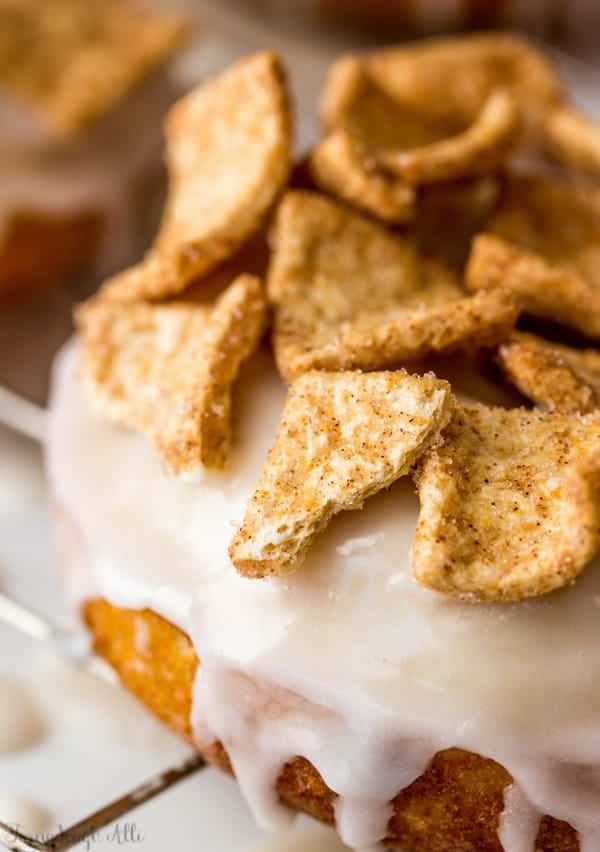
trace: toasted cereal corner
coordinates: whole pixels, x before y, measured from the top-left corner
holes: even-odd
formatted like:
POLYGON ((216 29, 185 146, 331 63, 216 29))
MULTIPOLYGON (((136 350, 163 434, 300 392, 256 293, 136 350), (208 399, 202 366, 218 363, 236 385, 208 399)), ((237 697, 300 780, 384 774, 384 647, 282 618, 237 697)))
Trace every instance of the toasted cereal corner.
POLYGON ((443 433, 443 442, 424 455, 417 471, 420 512, 413 550, 413 575, 422 586, 449 596, 485 602, 518 601, 548 593, 571 583, 600 549, 600 413, 579 417, 521 409, 505 409, 457 403, 452 419, 443 433))
POLYGON ((248 275, 237 278, 211 307, 192 302, 176 302, 160 305, 138 302, 119 303, 99 297, 79 310, 77 317, 82 346, 81 371, 85 388, 95 411, 111 421, 144 432, 154 445, 166 469, 177 474, 190 471, 199 465, 218 468, 225 463, 230 441, 230 415, 232 388, 241 366, 258 346, 266 318, 266 303, 259 279, 248 275))
POLYGON ((206 275, 229 258, 264 225, 265 219, 287 181, 291 167, 292 145, 291 112, 283 66, 275 54, 263 51, 241 60, 207 83, 198 87, 176 103, 169 113, 166 124, 167 154, 170 187, 162 223, 153 247, 136 276, 120 275, 105 284, 104 295, 115 300, 160 299, 180 293, 196 279, 206 275))
POLYGON ((290 388, 278 432, 256 489, 250 499, 243 522, 230 547, 230 556, 238 572, 248 577, 288 574, 300 565, 310 544, 336 514, 344 510, 361 508, 365 500, 407 473, 423 451, 434 442, 450 415, 450 387, 432 375, 414 376, 403 371, 362 374, 358 372, 335 373, 310 372, 295 381, 290 388))

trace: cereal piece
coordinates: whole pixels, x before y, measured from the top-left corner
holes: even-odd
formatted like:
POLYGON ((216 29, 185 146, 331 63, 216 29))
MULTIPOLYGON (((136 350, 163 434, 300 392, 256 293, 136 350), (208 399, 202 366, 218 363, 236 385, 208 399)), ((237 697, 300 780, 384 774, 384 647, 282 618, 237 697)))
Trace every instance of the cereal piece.
POLYGON ((392 101, 377 88, 356 62, 345 65, 345 83, 348 87, 344 100, 347 114, 339 127, 333 129, 313 152, 311 158, 312 175, 318 185, 386 221, 402 222, 414 217, 415 203, 413 184, 429 183, 487 172, 504 161, 515 140, 519 124, 519 115, 514 97, 504 90, 494 90, 473 120, 466 125, 441 126, 427 115, 419 116, 392 101))
POLYGON ((374 146, 374 134, 385 134, 390 124, 389 118, 397 107, 371 81, 359 61, 350 58, 334 63, 324 97, 330 100, 336 99, 336 105, 330 104, 329 110, 337 115, 344 115, 344 120, 336 121, 323 141, 315 147, 310 157, 311 174, 317 185, 356 206, 388 222, 399 223, 412 219, 415 212, 415 190, 405 181, 383 172, 370 153, 374 146), (367 125, 368 132, 361 132, 361 121, 367 125), (359 126, 353 123, 356 114, 359 126))
POLYGON ((206 274, 233 255, 242 244, 259 230, 289 175, 291 155, 291 121, 283 70, 275 54, 260 53, 243 60, 180 100, 171 111, 167 120, 168 161, 170 174, 170 191, 162 224, 153 249, 135 271, 119 275, 105 285, 104 295, 117 300, 155 299, 179 293, 195 279, 206 274))
POLYGON ((421 506, 413 552, 413 574, 421 585, 450 596, 483 601, 511 601, 545 594, 572 582, 600 548, 600 414, 579 417, 521 409, 506 409, 456 404, 455 414, 443 434, 444 442, 424 456, 416 478, 421 506))
POLYGON ((583 169, 595 175, 600 175, 600 126, 569 105, 565 105, 552 111, 549 115, 546 122, 546 131, 551 150, 559 159, 566 163, 583 169))
POLYGON ((426 185, 420 189, 417 213, 412 230, 419 250, 426 255, 442 260, 462 275, 469 256, 473 237, 483 229, 498 206, 501 189, 501 182, 498 176, 487 175, 479 177, 426 185))
POLYGON ((100 416, 144 432, 153 443, 168 470, 177 473, 186 472, 201 464, 211 467, 223 466, 228 451, 232 386, 242 364, 256 348, 264 326, 266 306, 259 278, 240 275, 212 306, 183 301, 162 305, 142 303, 118 303, 98 297, 78 310, 77 319, 83 343, 82 374, 92 404, 100 416))
POLYGON ((500 286, 516 295, 528 313, 570 326, 593 339, 600 336, 600 195, 563 182, 528 178, 514 178, 509 181, 505 198, 499 211, 488 226, 491 233, 481 235, 474 241, 466 275, 467 286, 472 290, 495 289, 500 286))
POLYGON ((551 342, 532 334, 515 333, 510 340, 498 348, 497 361, 510 381, 516 386, 521 393, 543 408, 566 413, 588 413, 600 407, 600 351, 591 349, 581 350, 551 342))
POLYGON ((110 300, 126 302, 134 302, 139 298, 143 298, 144 292, 160 292, 162 283, 160 259, 150 251, 143 260, 138 263, 115 274, 104 283, 99 291, 102 299, 106 301, 110 300))
MULTIPOLYGON (((365 58, 364 65, 373 80, 390 99, 442 126, 466 126, 474 121, 493 90, 499 88, 507 89, 516 100, 523 118, 523 133, 537 132, 549 109, 558 104, 563 96, 562 85, 550 62, 525 39, 503 35, 472 35, 431 40, 376 52, 365 58)), ((327 124, 333 119, 325 97, 324 111, 327 124)))
POLYGON ((498 89, 493 91, 485 102, 475 120, 463 131, 438 142, 407 150, 390 150, 382 152, 376 159, 382 167, 410 183, 429 183, 491 171, 505 160, 515 140, 519 125, 519 115, 515 99, 506 90, 498 89))
POLYGON ((279 429, 258 485, 249 502, 244 520, 230 547, 231 560, 241 574, 251 577, 288 574, 298 567, 312 541, 339 511, 361 508, 364 501, 406 474, 425 448, 434 441, 450 415, 450 385, 430 375, 419 377, 399 371, 367 374, 312 372, 296 380, 290 389, 279 429))
POLYGON ((517 309, 510 298, 501 293, 486 293, 484 299, 465 296, 454 273, 438 261, 420 258, 412 241, 390 235, 384 228, 314 193, 289 192, 280 206, 275 229, 275 244, 268 280, 269 297, 275 306, 274 345, 279 368, 286 378, 293 378, 310 369, 378 369, 420 359, 427 355, 456 349, 490 347, 507 337, 516 319, 517 309))
POLYGON ((347 186, 359 185, 361 169, 385 178, 385 171, 391 172, 400 183, 418 184, 489 172, 507 159, 513 147, 541 134, 541 127, 546 111, 558 103, 562 93, 556 76, 544 58, 522 40, 499 35, 432 41, 415 46, 383 51, 362 57, 345 56, 332 65, 323 96, 322 115, 327 134, 344 131, 365 154, 344 173, 353 176, 344 182, 339 163, 315 169, 317 180, 325 188, 356 204, 347 186))
POLYGON ((104 0, 90 4, 79 0, 53 0, 47 3, 36 0, 0 0, 0 85, 39 113, 50 129, 60 136, 73 137, 107 112, 171 55, 183 40, 186 28, 180 15, 154 9, 133 0, 104 0))
POLYGON ((355 206, 375 215, 384 221, 396 224, 413 219, 415 211, 415 190, 404 181, 385 174, 369 156, 359 141, 354 139, 346 130, 341 129, 331 133, 318 145, 312 151, 310 157, 310 172, 317 185, 355 206))

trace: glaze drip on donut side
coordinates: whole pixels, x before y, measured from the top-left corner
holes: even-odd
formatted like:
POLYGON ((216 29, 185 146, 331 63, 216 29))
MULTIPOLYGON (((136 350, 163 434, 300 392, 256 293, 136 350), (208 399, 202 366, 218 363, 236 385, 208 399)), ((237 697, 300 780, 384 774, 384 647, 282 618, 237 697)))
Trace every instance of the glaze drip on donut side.
MULTIPOLYGON (((47 463, 54 495, 79 526, 90 554, 88 588, 118 606, 152 609, 190 634, 200 658, 193 715, 195 735, 201 745, 219 738, 227 749, 243 792, 261 823, 278 827, 290 818, 275 797, 274 782, 284 762, 299 754, 309 759, 338 796, 335 813, 344 842, 366 848, 385 837, 390 799, 419 776, 437 751, 456 746, 496 760, 513 776, 498 834, 506 852, 532 850, 542 814, 567 821, 578 831, 583 852, 600 851, 600 654, 600 559, 590 566, 575 584, 552 595, 516 604, 480 605, 451 600, 424 589, 411 579, 410 553, 419 505, 408 478, 369 501, 362 511, 341 514, 313 546, 303 570, 290 577, 257 581, 241 578, 229 563, 227 548, 259 476, 281 412, 285 390, 266 354, 251 361, 239 385, 235 422, 237 442, 226 472, 202 472, 189 480, 165 478, 144 437, 92 418, 77 382, 77 348, 71 345, 60 356, 56 366, 47 463)), ((474 384, 468 394, 493 402, 490 387, 474 384)))

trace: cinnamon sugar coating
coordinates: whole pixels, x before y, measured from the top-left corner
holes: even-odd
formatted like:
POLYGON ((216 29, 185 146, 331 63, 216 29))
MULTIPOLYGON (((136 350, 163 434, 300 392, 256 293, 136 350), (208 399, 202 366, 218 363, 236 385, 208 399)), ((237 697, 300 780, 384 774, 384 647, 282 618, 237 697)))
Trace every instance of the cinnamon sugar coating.
POLYGON ((198 466, 221 467, 225 463, 230 440, 230 416, 232 387, 242 364, 256 348, 264 327, 266 305, 260 281, 252 276, 239 276, 211 307, 193 302, 175 302, 159 305, 137 302, 123 304, 98 298, 79 309, 77 317, 82 344, 81 374, 91 404, 101 417, 144 432, 152 442, 167 470, 174 473, 188 472, 198 466))
POLYGON ((486 233, 481 234, 474 240, 466 274, 466 284, 472 291, 502 288, 516 297, 527 313, 566 325, 591 338, 600 336, 600 193, 558 180, 516 177, 509 180, 502 205, 489 224, 486 233))
POLYGON ((249 501, 244 520, 230 547, 232 561, 240 573, 252 577, 287 574, 298 567, 312 541, 339 511, 361 508, 364 501, 406 474, 426 447, 430 446, 449 417, 449 384, 430 375, 420 377, 397 371, 364 374, 356 372, 335 373, 311 372, 296 380, 290 388, 278 432, 258 485, 249 501))
POLYGON ((575 414, 585 414, 600 408, 600 351, 593 349, 578 350, 572 347, 551 342, 532 334, 515 333, 508 342, 500 345, 496 358, 506 376, 518 389, 525 396, 541 407, 549 410, 575 414))
MULTIPOLYGON (((557 73, 546 55, 529 41, 517 36, 501 34, 474 34, 465 36, 432 39, 382 50, 367 55, 365 62, 369 74, 388 96, 417 112, 427 112, 433 121, 465 125, 472 122, 493 90, 499 88, 508 90, 517 101, 523 121, 523 132, 532 133, 546 116, 548 110, 563 99, 563 88, 557 73)), ((325 94, 323 112, 326 123, 332 119, 331 103, 325 94)))
POLYGON ((394 236, 380 226, 314 193, 289 192, 280 205, 274 232, 274 247, 268 279, 268 295, 274 306, 274 346, 279 369, 288 380, 310 369, 382 369, 417 360, 429 354, 493 346, 508 336, 519 312, 509 293, 493 292, 472 297, 464 292, 455 273, 441 262, 420 256, 413 239, 394 236))
POLYGON ((457 403, 452 419, 443 434, 443 443, 429 451, 418 468, 417 483, 421 507, 413 551, 413 574, 424 587, 452 596, 482 601, 517 601, 551 592, 572 582, 600 549, 600 414, 578 417, 517 409, 510 410, 457 403))
POLYGON ((183 98, 171 109, 166 122, 167 152, 170 186, 162 223, 153 248, 141 264, 116 276, 103 287, 104 296, 115 300, 160 299, 180 293, 196 279, 206 275, 230 257, 263 226, 266 217, 288 178, 291 166, 291 118, 284 70, 276 54, 265 52, 243 59, 183 98))
POLYGON ((390 199, 410 198, 410 188, 414 185, 489 173, 507 160, 515 146, 539 144, 546 112, 561 102, 562 92, 557 76, 545 57, 522 39, 489 35, 434 40, 359 56, 347 55, 336 61, 330 69, 323 94, 321 112, 327 136, 312 154, 312 171, 319 186, 387 221, 406 221, 414 211, 414 204, 390 210, 390 199))
MULTIPOLYGON (((477 295, 466 295, 454 270, 419 253, 416 239, 396 236, 316 195, 297 193, 285 198, 278 216, 268 290, 275 309, 275 348, 282 374, 293 381, 279 434, 231 551, 233 563, 249 577, 283 574, 299 566, 304 552, 335 512, 353 508, 420 460, 421 517, 414 551, 417 581, 443 594, 485 601, 523 600, 570 584, 598 550, 600 415, 576 416, 595 407, 597 361, 591 355, 511 333, 519 308, 564 322, 587 334, 595 327, 596 225, 584 226, 585 216, 544 189, 531 215, 526 195, 519 192, 509 214, 505 205, 490 227, 498 233, 480 237, 475 250, 479 271, 470 282, 477 295), (516 384, 540 405, 567 412, 563 415, 455 404, 451 422, 449 387, 434 378, 394 373, 311 372, 312 368, 345 370, 390 368, 432 354, 497 346, 498 356, 516 384), (403 422, 404 404, 392 412, 401 383, 431 383, 430 393, 415 394, 420 431, 403 422), (523 258, 528 262, 516 271, 510 264, 523 258), (490 254, 477 256, 487 239, 490 254)), ((335 126, 311 155, 312 176, 322 187, 394 225, 418 216, 422 196, 413 185, 455 176, 490 171, 507 157, 516 132, 512 114, 518 110, 523 146, 548 127, 544 119, 561 99, 560 86, 540 55, 517 40, 501 37, 476 38, 400 50, 376 57, 355 77, 374 97, 363 97, 364 136, 353 127, 335 126), (500 134, 475 143, 469 156, 455 146, 456 134, 472 134, 499 85, 508 87, 500 111, 500 134), (401 97, 405 122, 370 123, 371 111, 385 113, 401 97), (415 134, 407 148, 385 134, 415 134), (424 117, 418 100, 425 91, 431 114, 424 117), (454 74, 450 98, 439 84, 454 74), (414 49, 408 65, 397 60, 414 49)), ((197 222, 192 215, 165 229, 150 257, 103 294, 133 303, 117 307, 103 300, 91 307, 108 318, 95 343, 106 347, 130 310, 133 330, 126 338, 169 338, 173 327, 181 328, 181 360, 155 369, 189 409, 189 420, 181 424, 179 403, 172 408, 172 418, 149 430, 168 466, 187 471, 198 463, 223 464, 220 448, 229 423, 214 416, 222 398, 190 357, 211 327, 222 330, 220 354, 235 371, 240 352, 227 349, 237 334, 252 336, 245 351, 254 349, 266 308, 257 295, 253 320, 244 296, 217 318, 200 304, 175 323, 147 319, 191 310, 191 304, 148 305, 138 299, 161 299, 194 283, 198 290, 245 239, 243 226, 226 232, 236 245, 230 252, 220 232, 197 267, 193 244, 197 222)), ((436 755, 424 775, 394 798, 387 842, 437 852, 498 852, 498 824, 510 775, 495 762, 454 748, 436 755)), ((191 682, 198 662, 186 636, 150 612, 132 613, 95 600, 85 610, 99 647, 131 687, 171 725, 190 737, 191 682), (155 654, 143 677, 135 665, 134 619, 150 626, 155 654)), ((336 797, 310 763, 300 755, 283 766, 276 788, 285 803, 332 823, 336 797)), ((575 832, 564 823, 545 817, 535 847, 546 852, 572 852, 579 847, 575 832)), ((232 767, 221 743, 206 750, 210 760, 230 772, 232 767)), ((260 229, 266 215, 250 203, 243 209, 260 229)), ((127 394, 129 405, 145 384, 138 375, 127 394)), ((181 141, 195 138, 196 124, 189 122, 181 141)), ((264 180, 266 191, 276 198, 278 181, 264 180)), ((450 239, 442 219, 440 241, 450 239)), ((129 349, 125 335, 116 348, 129 349)), ((182 186, 194 182, 182 172, 182 186)), ((582 206, 593 207, 591 192, 582 206)))
POLYGON ((416 194, 414 188, 406 182, 386 173, 374 160, 360 141, 354 138, 343 128, 331 132, 312 151, 309 158, 309 168, 316 184, 352 205, 369 213, 386 222, 397 224, 412 220, 415 214, 416 194))
POLYGON ((492 91, 473 122, 463 130, 436 142, 406 150, 390 150, 382 152, 377 159, 381 166, 411 184, 430 183, 491 172, 506 159, 516 139, 519 128, 519 116, 517 104, 513 96, 505 89, 499 88, 492 91))

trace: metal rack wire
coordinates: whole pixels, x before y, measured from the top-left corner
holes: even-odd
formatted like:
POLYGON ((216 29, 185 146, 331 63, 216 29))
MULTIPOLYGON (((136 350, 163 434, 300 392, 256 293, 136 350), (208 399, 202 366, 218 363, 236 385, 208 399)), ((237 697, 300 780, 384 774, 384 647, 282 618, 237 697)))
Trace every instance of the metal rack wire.
MULTIPOLYGON (((191 753, 182 763, 167 769, 148 779, 127 793, 44 841, 26 835, 0 820, 0 845, 15 852, 63 852, 74 847, 114 821, 157 796, 207 766, 200 754, 191 753)), ((24 635, 50 646, 62 659, 75 668, 82 669, 111 684, 117 685, 116 673, 100 658, 92 653, 87 634, 77 631, 67 631, 53 624, 39 614, 0 593, 0 622, 13 627, 24 635)))

